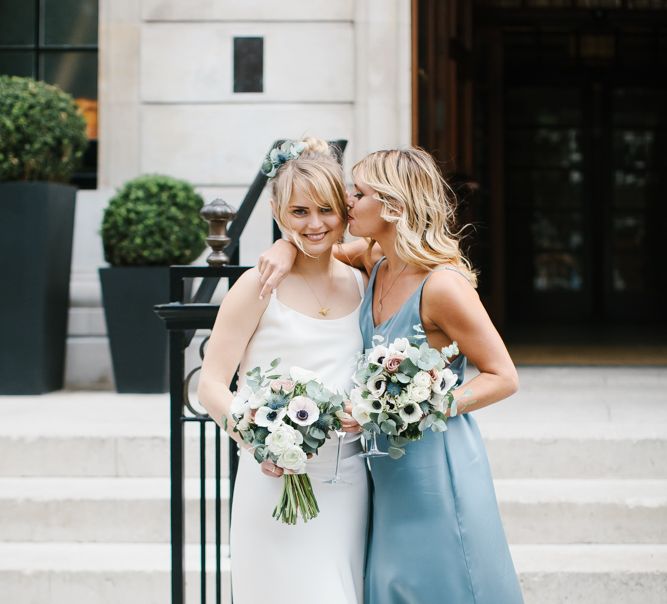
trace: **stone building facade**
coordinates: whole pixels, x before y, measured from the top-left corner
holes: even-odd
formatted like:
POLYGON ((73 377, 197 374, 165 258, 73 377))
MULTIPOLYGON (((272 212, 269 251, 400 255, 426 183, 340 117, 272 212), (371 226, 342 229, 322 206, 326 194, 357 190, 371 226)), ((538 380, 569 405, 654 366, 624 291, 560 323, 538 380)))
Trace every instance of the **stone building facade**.
MULTIPOLYGON (((98 189, 79 192, 74 241, 66 383, 72 388, 111 387, 112 379, 97 270, 104 262, 99 232, 102 211, 117 186, 142 173, 162 173, 191 181, 208 201, 219 196, 237 207, 256 173, 263 155, 274 139, 313 136, 349 139, 345 167, 372 150, 411 143, 411 5, 409 0, 287 0, 277 2, 267 0, 99 0, 99 121, 98 189), (251 37, 263 39, 262 92, 234 92, 234 39, 251 37)), ((250 265, 271 242, 271 217, 265 198, 259 202, 241 242, 241 262, 250 265)))

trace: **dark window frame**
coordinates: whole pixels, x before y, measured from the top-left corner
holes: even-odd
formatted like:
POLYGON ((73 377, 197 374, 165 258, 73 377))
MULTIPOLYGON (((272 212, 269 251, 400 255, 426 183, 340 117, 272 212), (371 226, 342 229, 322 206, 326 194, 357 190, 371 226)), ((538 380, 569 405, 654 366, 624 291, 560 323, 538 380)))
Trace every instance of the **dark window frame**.
MULTIPOLYGON (((95 44, 78 44, 48 43, 44 42, 45 34, 42 20, 44 0, 33 0, 35 9, 33 26, 34 30, 34 39, 33 43, 0 44, 0 54, 22 52, 32 52, 32 77, 41 81, 45 81, 45 61, 42 60, 44 56, 52 53, 73 52, 99 55, 99 41, 95 44)), ((89 139, 89 143, 84 156, 83 166, 73 177, 71 182, 83 189, 97 189, 98 157, 98 139, 89 139)), ((99 86, 98 87, 99 70, 96 71, 95 100, 98 100, 99 86)))

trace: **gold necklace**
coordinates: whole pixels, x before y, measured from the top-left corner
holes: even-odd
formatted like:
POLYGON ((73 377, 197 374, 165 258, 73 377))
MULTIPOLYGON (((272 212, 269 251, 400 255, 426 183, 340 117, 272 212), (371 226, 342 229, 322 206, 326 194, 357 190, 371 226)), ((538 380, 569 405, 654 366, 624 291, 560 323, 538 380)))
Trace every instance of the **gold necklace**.
MULTIPOLYGON (((305 276, 300 273, 298 274, 304 281, 317 301, 320 307, 317 313, 324 317, 330 312, 331 308, 324 305, 322 303, 315 291, 311 286, 305 276)), ((333 273, 333 262, 330 266, 331 269, 329 279, 330 284, 332 279, 333 273)))
MULTIPOLYGON (((396 276, 387 290, 385 294, 384 289, 384 278, 380 286, 380 293, 378 299, 378 310, 381 315, 383 308, 383 300, 389 293, 403 272, 407 267, 407 262, 396 276)), ((388 273, 388 267, 387 270, 388 273)))

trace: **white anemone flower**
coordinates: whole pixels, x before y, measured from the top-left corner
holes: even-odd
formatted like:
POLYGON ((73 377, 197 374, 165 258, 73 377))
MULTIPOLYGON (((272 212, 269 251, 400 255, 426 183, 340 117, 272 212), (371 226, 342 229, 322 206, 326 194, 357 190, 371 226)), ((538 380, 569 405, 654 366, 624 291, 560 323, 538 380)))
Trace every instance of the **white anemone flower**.
POLYGON ((409 423, 414 423, 420 421, 422 415, 422 411, 420 407, 415 403, 409 403, 402 407, 399 411, 399 415, 404 422, 409 423))
POLYGON ((252 390, 247 385, 243 385, 236 393, 231 403, 230 410, 231 414, 236 416, 241 415, 248 409, 250 408, 249 399, 252 394, 252 390))
POLYGON ((288 415, 292 421, 300 425, 305 426, 311 425, 318 419, 320 414, 319 409, 313 400, 304 396, 296 396, 289 403, 287 411, 288 415))
POLYGON ((440 394, 444 394, 448 392, 456 384, 458 379, 456 375, 449 368, 445 368, 440 374, 438 379, 436 379, 432 386, 432 390, 436 393, 440 394))
POLYGON ((408 338, 396 338, 389 346, 389 350, 392 352, 405 353, 410 345, 408 338))
POLYGON ((263 406, 256 410, 255 418, 255 422, 258 426, 270 428, 275 425, 281 423, 286 413, 286 408, 274 409, 267 406, 263 406))
POLYGON ((376 364, 381 365, 388 352, 388 348, 383 345, 377 345, 369 352, 368 357, 368 362, 376 364))
POLYGON ((377 398, 381 397, 384 393, 386 389, 386 376, 380 374, 372 377, 367 381, 366 386, 370 393, 372 397, 377 398))

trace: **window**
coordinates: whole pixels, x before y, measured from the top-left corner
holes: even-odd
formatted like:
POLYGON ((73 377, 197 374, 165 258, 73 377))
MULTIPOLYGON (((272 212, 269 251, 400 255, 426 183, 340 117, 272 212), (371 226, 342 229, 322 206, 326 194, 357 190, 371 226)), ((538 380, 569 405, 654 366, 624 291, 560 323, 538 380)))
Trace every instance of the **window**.
POLYGON ((97 188, 97 131, 98 29, 98 0, 0 0, 0 74, 32 77, 58 86, 73 96, 80 107, 86 120, 89 143, 82 167, 71 181, 82 188, 97 188))

